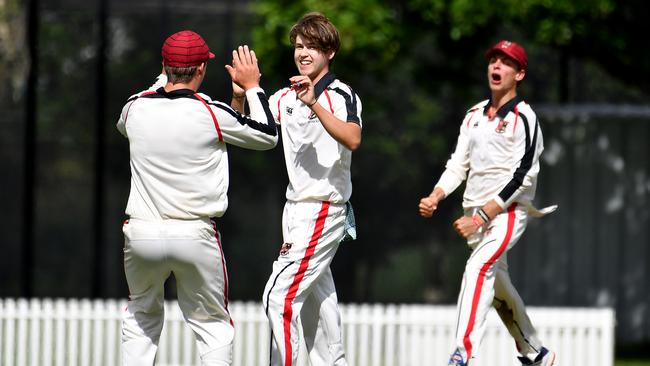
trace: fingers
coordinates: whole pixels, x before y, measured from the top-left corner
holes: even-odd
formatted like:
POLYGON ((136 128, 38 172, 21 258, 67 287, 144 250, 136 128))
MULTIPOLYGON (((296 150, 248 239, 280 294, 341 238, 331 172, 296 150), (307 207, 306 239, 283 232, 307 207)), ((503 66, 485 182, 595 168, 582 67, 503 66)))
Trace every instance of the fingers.
POLYGON ((454 230, 462 237, 466 237, 466 235, 463 231, 462 226, 460 221, 462 221, 459 219, 455 221, 453 225, 454 230))
POLYGON ((433 211, 437 209, 437 204, 427 197, 426 197, 422 199, 421 200, 419 206, 421 208, 425 208, 431 211, 433 211))
POLYGON ((235 68, 239 65, 256 65, 258 62, 254 51, 249 48, 248 45, 238 46, 237 50, 233 50, 233 61, 235 68))
POLYGON ((312 82, 308 76, 299 75, 289 78, 290 88, 296 92, 296 98, 301 100, 305 104, 311 105, 316 98, 315 96, 314 87, 312 82))
POLYGON ((466 238, 475 233, 477 229, 473 222, 471 218, 463 216, 454 222, 453 226, 456 232, 463 237, 466 238))
POLYGON ((250 65, 257 64, 257 60, 254 51, 250 50, 247 45, 243 45, 238 47, 237 49, 232 51, 232 66, 235 68, 240 67, 246 65, 250 65))
POLYGON ((303 88, 311 85, 311 81, 308 76, 301 75, 297 75, 290 78, 289 80, 292 85, 300 83, 301 84, 303 88))
POLYGON ((241 65, 241 61, 239 49, 241 49, 241 45, 238 50, 233 50, 232 53, 232 66, 236 68, 241 65))
POLYGON ((237 51, 241 62, 242 62, 242 64, 248 65, 251 63, 250 59, 250 55, 249 51, 248 46, 239 46, 237 51))
POLYGON ((225 67, 231 78, 232 79, 235 75, 235 69, 230 65, 225 65, 225 67))
POLYGON ((426 218, 431 217, 436 209, 438 207, 428 198, 422 198, 418 206, 420 215, 426 218))

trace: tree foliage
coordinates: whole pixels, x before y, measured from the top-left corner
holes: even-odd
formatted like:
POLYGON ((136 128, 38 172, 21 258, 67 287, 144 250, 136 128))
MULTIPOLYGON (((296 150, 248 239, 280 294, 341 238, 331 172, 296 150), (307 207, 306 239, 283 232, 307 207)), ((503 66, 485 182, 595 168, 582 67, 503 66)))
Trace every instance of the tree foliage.
MULTIPOLYGON (((373 0, 335 0, 324 2, 313 0, 283 1, 261 0, 253 4, 261 23, 253 32, 255 44, 263 56, 269 57, 273 66, 277 65, 277 53, 288 45, 288 30, 298 17, 308 11, 322 11, 340 28, 343 39, 343 51, 368 56, 363 70, 380 69, 395 62, 413 47, 436 47, 436 44, 424 44, 418 43, 432 36, 452 47, 458 47, 474 40, 485 40, 506 34, 525 39, 532 44, 564 50, 571 56, 583 57, 596 61, 617 78, 637 85, 647 92, 650 86, 650 53, 642 46, 643 36, 650 31, 647 19, 650 14, 649 8, 640 0, 617 2, 613 0, 585 0, 581 1, 547 0, 506 0, 484 1, 452 0, 415 0, 382 2, 373 0), (638 79, 639 66, 644 78, 638 79)), ((473 51, 485 44, 472 44, 473 51)), ((444 47, 438 51, 448 51, 444 47)))
POLYGON ((23 12, 18 1, 14 0, 5 0, 0 2, 0 80, 6 87, 0 92, 0 100, 5 101, 17 101, 22 92, 29 63, 26 50, 23 46, 26 35, 23 12))

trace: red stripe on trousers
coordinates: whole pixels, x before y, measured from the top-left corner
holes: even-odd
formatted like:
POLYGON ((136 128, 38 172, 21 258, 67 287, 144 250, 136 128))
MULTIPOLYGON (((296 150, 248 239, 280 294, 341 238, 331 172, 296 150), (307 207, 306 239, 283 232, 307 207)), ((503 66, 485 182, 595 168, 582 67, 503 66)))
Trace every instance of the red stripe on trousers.
POLYGON ((220 234, 217 228, 216 222, 212 220, 213 227, 215 230, 215 237, 217 241, 221 256, 222 267, 224 282, 224 305, 227 312, 230 318, 230 324, 234 326, 234 322, 229 312, 228 307, 228 294, 229 290, 227 270, 225 260, 224 254, 221 243, 220 238, 220 234))
POLYGON ((513 231, 515 219, 515 209, 517 205, 514 203, 508 209, 508 214, 507 231, 503 241, 494 255, 484 264, 480 270, 473 297, 472 306, 468 322, 468 326, 464 335, 463 341, 467 355, 467 361, 471 358, 473 346, 470 339, 470 335, 473 330, 475 321, 477 308, 480 298, 482 288, 484 283, 487 270, 492 266, 505 250, 511 238, 513 231))
POLYGON ((283 319, 284 325, 285 357, 285 366, 292 366, 292 360, 291 327, 292 312, 293 314, 292 303, 295 298, 301 281, 308 267, 310 258, 314 254, 316 246, 322 234, 329 207, 329 202, 323 202, 315 224, 314 232, 296 274, 285 298, 283 319))

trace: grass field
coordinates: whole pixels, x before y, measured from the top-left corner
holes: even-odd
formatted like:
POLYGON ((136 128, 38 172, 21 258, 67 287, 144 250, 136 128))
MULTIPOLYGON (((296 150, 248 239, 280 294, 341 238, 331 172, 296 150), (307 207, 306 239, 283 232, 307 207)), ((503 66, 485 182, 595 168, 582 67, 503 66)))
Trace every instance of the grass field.
POLYGON ((648 360, 631 360, 625 359, 627 360, 616 360, 615 362, 615 366, 650 366, 650 361, 648 360))
POLYGON ((615 366, 650 366, 650 343, 637 343, 639 344, 622 345, 618 345, 615 350, 615 366))

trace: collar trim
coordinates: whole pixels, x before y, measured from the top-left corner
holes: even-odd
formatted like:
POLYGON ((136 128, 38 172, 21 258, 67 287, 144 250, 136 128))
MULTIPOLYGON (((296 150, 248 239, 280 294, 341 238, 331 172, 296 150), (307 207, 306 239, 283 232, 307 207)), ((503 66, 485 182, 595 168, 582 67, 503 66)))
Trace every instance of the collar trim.
MULTIPOLYGON (((505 119, 509 112, 513 111, 516 105, 518 105, 524 99, 517 95, 509 101, 502 106, 496 113, 501 119, 505 119)), ((487 115, 488 109, 492 105, 492 101, 491 96, 484 108, 483 113, 485 115, 487 115)))
POLYGON ((172 99, 182 97, 191 96, 195 94, 196 92, 190 89, 179 89, 168 92, 165 91, 164 87, 160 87, 160 88, 156 90, 156 93, 164 97, 172 99))
POLYGON ((336 79, 336 75, 329 71, 315 84, 314 88, 315 96, 317 99, 331 83, 336 79))

